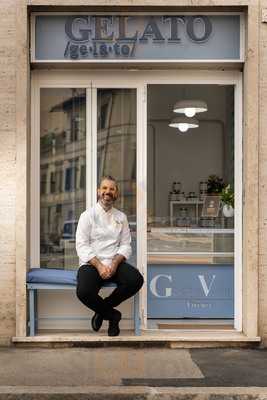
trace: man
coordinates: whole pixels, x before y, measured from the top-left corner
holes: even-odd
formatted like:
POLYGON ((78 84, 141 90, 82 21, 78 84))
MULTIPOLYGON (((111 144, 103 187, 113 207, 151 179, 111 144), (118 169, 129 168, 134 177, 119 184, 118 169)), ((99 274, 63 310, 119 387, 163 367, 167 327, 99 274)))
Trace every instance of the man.
POLYGON ((129 227, 126 215, 112 206, 118 197, 118 186, 114 178, 107 176, 102 178, 98 192, 98 204, 82 213, 80 217, 76 233, 76 248, 79 259, 80 266, 77 277, 77 296, 82 303, 95 312, 91 322, 94 331, 98 331, 101 327, 104 319, 109 321, 108 336, 116 336, 120 334, 119 323, 121 319, 121 313, 115 309, 120 303, 134 295, 143 286, 143 278, 139 271, 125 261, 131 255, 131 239, 129 227), (98 293, 103 284, 108 281, 117 283, 117 287, 107 298, 103 299, 98 293))

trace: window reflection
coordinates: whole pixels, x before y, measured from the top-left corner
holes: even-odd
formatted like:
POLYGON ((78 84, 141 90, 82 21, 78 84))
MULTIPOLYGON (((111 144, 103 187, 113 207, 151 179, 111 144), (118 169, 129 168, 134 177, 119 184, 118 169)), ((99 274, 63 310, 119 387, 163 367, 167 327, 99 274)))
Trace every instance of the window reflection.
POLYGON ((117 179, 120 189, 120 196, 117 203, 117 207, 127 214, 129 221, 136 222, 136 93, 135 89, 98 89, 98 121, 97 144, 98 170, 98 182, 103 175, 112 175, 117 179))
POLYGON ((74 239, 78 219, 81 212, 85 209, 86 201, 85 186, 86 178, 85 174, 86 168, 86 89, 57 89, 41 89, 40 116, 40 253, 40 262, 42 267, 72 269, 78 267, 78 261, 76 256, 74 239))
POLYGON ((120 195, 115 206, 127 215, 132 233, 133 256, 130 262, 135 265, 136 249, 136 241, 135 237, 136 225, 136 89, 98 89, 97 94, 97 108, 98 112, 97 135, 97 165, 98 183, 103 175, 112 175, 118 182, 120 191, 120 195))

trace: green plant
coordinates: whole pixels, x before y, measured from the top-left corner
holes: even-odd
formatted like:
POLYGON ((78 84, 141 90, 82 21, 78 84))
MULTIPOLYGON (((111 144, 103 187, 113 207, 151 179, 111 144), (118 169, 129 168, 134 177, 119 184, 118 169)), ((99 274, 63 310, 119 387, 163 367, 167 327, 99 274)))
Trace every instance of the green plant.
POLYGON ((209 193, 213 193, 220 194, 225 187, 225 184, 222 178, 221 178, 216 175, 211 175, 208 177, 207 186, 207 192, 209 193))
POLYGON ((223 188, 221 193, 220 196, 222 203, 226 205, 230 206, 234 208, 234 192, 229 183, 225 188, 223 188))

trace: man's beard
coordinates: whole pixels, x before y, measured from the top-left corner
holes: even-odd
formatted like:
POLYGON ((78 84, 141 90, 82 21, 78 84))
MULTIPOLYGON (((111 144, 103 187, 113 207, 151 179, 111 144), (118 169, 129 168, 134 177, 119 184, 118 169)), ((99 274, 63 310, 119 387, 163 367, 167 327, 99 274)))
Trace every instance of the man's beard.
POLYGON ((112 195, 107 197, 108 198, 105 198, 105 194, 104 196, 100 196, 100 201, 102 205, 105 209, 109 209, 112 208, 113 205, 116 199, 112 195))

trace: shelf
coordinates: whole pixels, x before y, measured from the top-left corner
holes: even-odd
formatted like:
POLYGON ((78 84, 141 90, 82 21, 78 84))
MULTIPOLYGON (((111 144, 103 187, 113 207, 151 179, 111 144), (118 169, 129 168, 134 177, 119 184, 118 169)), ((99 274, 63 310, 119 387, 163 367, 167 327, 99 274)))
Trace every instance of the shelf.
POLYGON ((169 207, 170 223, 172 227, 174 224, 174 210, 175 206, 193 206, 194 210, 194 216, 196 224, 198 224, 199 218, 199 206, 202 206, 204 202, 198 199, 189 199, 185 200, 171 200, 169 203, 169 207))
POLYGON ((205 202, 200 200, 194 199, 196 200, 192 199, 190 200, 173 200, 169 201, 169 203, 176 204, 202 204, 205 202))
POLYGON ((182 233, 180 234, 188 233, 197 234, 201 233, 206 234, 234 234, 234 229, 230 228, 197 228, 177 227, 157 227, 159 228, 154 227, 149 230, 152 234, 153 232, 172 233, 182 233))

